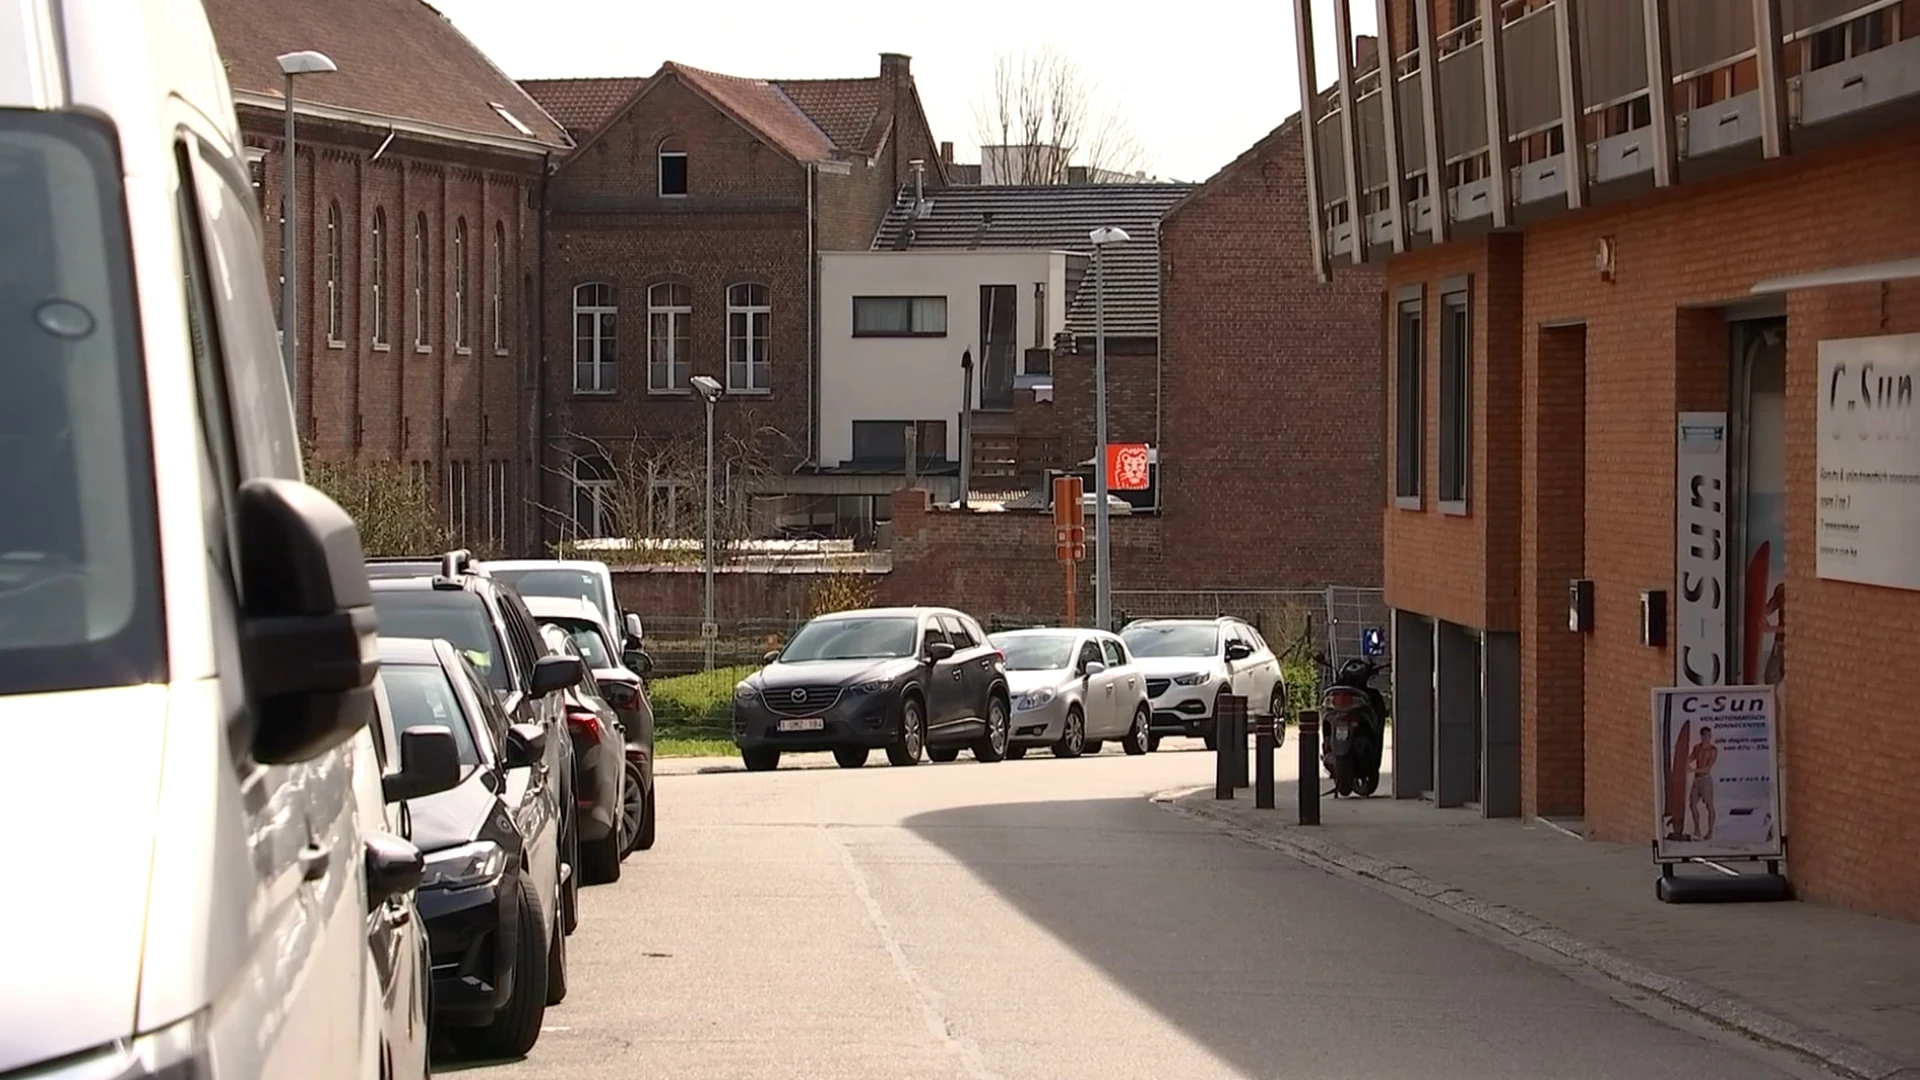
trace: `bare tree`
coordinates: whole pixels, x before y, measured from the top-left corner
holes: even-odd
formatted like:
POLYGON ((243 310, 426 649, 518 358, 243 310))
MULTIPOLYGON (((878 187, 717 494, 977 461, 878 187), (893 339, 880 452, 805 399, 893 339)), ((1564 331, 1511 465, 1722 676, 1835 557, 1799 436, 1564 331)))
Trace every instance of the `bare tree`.
POLYGON ((1090 182, 1124 181, 1141 175, 1150 158, 1119 103, 1106 100, 1076 62, 1051 45, 1000 53, 995 56, 991 85, 974 104, 976 139, 982 149, 983 174, 991 169, 1004 184, 1065 184, 1076 167, 1085 168, 1090 182))
POLYGON ((424 483, 403 464, 393 461, 332 459, 308 452, 305 463, 306 480, 333 499, 356 521, 364 554, 370 557, 393 556, 436 556, 461 540, 452 534, 440 501, 435 497, 430 484, 424 483))

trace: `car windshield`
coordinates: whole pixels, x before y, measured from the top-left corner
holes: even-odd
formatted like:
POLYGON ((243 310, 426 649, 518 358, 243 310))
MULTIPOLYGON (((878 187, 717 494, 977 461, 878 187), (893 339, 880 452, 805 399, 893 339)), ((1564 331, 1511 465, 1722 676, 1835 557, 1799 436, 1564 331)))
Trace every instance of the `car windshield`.
POLYGON ((437 665, 382 665, 381 674, 391 708, 393 729, 396 740, 410 728, 438 725, 450 728, 458 747, 461 764, 471 767, 480 764, 470 724, 462 711, 455 691, 442 668, 437 665))
POLYGON ((104 124, 82 115, 0 110, 0 385, 0 566, 0 695, 162 682, 167 676, 143 359, 134 317, 130 254, 114 135, 104 124))
POLYGON ((1129 651, 1137 658, 1192 657, 1212 657, 1218 652, 1219 629, 1212 623, 1170 623, 1129 627, 1122 632, 1121 636, 1129 651))
POLYGON ((873 617, 869 618, 839 618, 815 620, 804 625, 787 644, 779 659, 785 663, 834 660, 899 658, 914 655, 918 627, 916 619, 909 617, 873 617))
POLYGON ((560 568, 527 568, 523 569, 489 569, 491 576, 513 588, 523 596, 540 596, 579 599, 587 602, 606 619, 610 617, 604 609, 604 599, 599 578, 594 574, 579 570, 560 568))
POLYGON ((590 668, 605 669, 614 667, 615 663, 605 641, 603 629, 587 620, 561 618, 548 621, 566 633, 590 668))
POLYGON ((990 637, 991 643, 1005 655, 1005 666, 1008 671, 1030 671, 1061 670, 1070 666, 1077 637, 1065 634, 1055 635, 1019 634, 990 637))
POLYGON ((493 688, 504 691, 511 688, 511 678, 492 623, 480 598, 471 592, 424 590, 375 590, 374 599, 380 634, 389 637, 444 639, 462 651, 493 688))

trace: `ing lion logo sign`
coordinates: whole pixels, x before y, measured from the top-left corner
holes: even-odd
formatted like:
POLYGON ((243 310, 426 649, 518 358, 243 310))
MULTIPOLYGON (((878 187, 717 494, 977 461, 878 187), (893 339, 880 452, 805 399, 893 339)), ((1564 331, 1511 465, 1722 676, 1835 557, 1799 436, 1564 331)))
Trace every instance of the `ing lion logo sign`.
POLYGON ((1149 447, 1143 444, 1108 445, 1106 460, 1108 488, 1115 491, 1135 491, 1148 489, 1150 473, 1149 447))

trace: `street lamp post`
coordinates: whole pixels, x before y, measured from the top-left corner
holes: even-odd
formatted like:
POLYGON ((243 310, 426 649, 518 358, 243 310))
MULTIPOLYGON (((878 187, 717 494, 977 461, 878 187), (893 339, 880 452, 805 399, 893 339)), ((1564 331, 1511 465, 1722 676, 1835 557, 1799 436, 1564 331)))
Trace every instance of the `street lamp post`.
POLYGON ((1096 539, 1095 578, 1096 626, 1105 632, 1112 629, 1111 594, 1110 510, 1107 470, 1108 422, 1104 319, 1104 250, 1108 245, 1129 241, 1129 234, 1117 227, 1108 226, 1091 230, 1090 239, 1094 247, 1096 338, 1095 382, 1096 386, 1096 453, 1094 462, 1096 505, 1096 539))
POLYGON ((299 51, 282 55, 276 58, 284 77, 284 179, 281 205, 282 227, 281 276, 281 341, 284 367, 298 425, 298 388, 296 360, 297 301, 295 261, 295 197, 296 175, 294 82, 297 75, 336 72, 338 67, 327 55, 314 51, 299 51))
POLYGON ((721 384, 710 376, 696 376, 690 380, 693 388, 705 402, 705 538, 703 547, 704 599, 702 635, 705 647, 705 671, 710 672, 714 670, 715 578, 714 430, 715 404, 722 392, 721 384))

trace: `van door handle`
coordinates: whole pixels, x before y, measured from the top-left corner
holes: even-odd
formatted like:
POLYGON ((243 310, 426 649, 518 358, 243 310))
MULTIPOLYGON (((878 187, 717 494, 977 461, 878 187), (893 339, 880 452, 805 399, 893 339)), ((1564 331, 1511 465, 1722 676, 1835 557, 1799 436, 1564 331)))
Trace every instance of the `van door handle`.
POLYGON ((331 849, 315 842, 302 849, 298 858, 304 880, 310 882, 319 880, 326 875, 330 865, 331 849))

